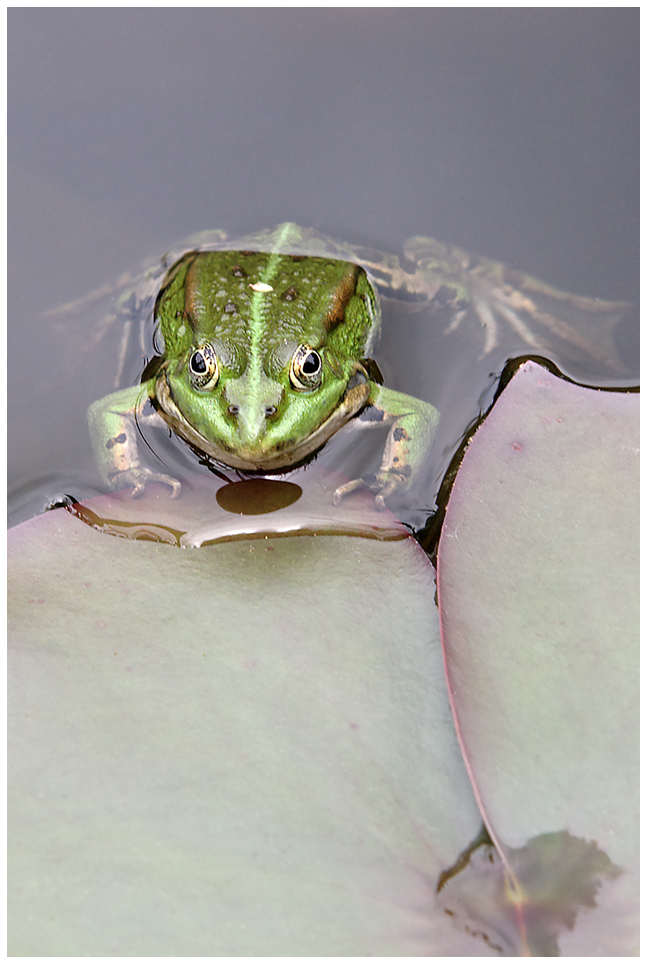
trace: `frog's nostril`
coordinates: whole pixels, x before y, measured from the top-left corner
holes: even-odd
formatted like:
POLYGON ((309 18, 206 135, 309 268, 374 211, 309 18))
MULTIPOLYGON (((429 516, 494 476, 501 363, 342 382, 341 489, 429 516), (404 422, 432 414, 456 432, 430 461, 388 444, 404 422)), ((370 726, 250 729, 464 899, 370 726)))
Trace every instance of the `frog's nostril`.
POLYGON ((269 405, 265 407, 265 414, 266 418, 271 418, 276 414, 277 410, 276 406, 269 405))
POLYGON ((228 413, 233 416, 237 416, 239 412, 239 406, 237 405, 230 405, 228 408, 228 413))

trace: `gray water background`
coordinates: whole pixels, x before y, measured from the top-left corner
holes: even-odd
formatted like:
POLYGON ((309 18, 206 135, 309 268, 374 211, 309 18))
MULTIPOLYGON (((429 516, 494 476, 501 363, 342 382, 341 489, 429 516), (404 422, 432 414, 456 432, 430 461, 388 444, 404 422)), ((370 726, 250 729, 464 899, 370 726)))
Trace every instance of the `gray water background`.
MULTIPOLYGON (((85 420, 87 403, 110 390, 115 358, 98 352, 69 376, 66 362, 82 347, 83 331, 56 333, 41 313, 95 289, 199 230, 220 227, 235 236, 289 219, 352 242, 397 252, 410 235, 425 234, 507 263, 565 290, 611 300, 638 300, 638 8, 9 8, 9 212, 8 417, 10 516, 12 523, 39 511, 48 496, 93 474, 85 420)), ((411 390, 440 371, 446 383, 432 399, 441 409, 458 409, 447 433, 447 448, 476 412, 475 373, 451 359, 430 360, 409 334, 390 333, 389 352, 402 352, 397 370, 412 371, 411 390)), ((619 332, 619 352, 637 372, 638 315, 631 313, 619 332)))

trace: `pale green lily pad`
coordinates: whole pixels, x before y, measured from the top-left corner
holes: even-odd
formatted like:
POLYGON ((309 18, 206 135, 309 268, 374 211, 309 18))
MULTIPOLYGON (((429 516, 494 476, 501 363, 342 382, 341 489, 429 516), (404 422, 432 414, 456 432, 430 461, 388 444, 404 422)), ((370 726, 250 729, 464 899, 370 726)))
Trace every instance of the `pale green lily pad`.
POLYGON ((14 956, 491 955, 493 947, 448 916, 436 896, 437 880, 480 828, 480 820, 453 729, 439 642, 433 568, 415 542, 320 535, 235 541, 195 549, 115 538, 94 530, 61 508, 10 531, 10 954, 14 956))
POLYGON ((526 363, 512 380, 468 448, 450 498, 439 549, 439 597, 448 676, 460 737, 486 824, 510 869, 511 899, 516 910, 519 949, 533 954, 628 955, 637 951, 638 800, 638 395, 581 388, 555 377, 537 364, 526 363), (537 855, 539 847, 557 864, 553 892, 545 880, 542 900, 525 879, 525 855, 537 855), (554 901, 554 921, 563 914, 562 932, 552 935, 558 950, 548 950, 547 923, 537 913, 554 901), (570 900, 579 905, 580 913, 565 913, 570 900))

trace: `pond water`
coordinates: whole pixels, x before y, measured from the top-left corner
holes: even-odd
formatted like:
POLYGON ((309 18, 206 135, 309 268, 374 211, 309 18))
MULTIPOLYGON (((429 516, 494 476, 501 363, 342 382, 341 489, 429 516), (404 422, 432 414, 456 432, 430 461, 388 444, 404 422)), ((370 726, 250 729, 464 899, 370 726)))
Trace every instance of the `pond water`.
MULTIPOLYGON (((42 313, 94 290, 201 229, 224 228, 233 237, 290 219, 352 243, 398 253, 409 236, 424 235, 494 258, 562 289, 601 299, 637 302, 637 126, 638 10, 626 9, 116 9, 15 8, 9 11, 10 154, 9 383, 8 387, 10 523, 35 515, 56 494, 88 495, 99 490, 86 425, 86 406, 113 388, 118 334, 112 333, 97 352, 84 353, 96 313, 56 322, 42 313)), ((467 427, 490 402, 513 341, 482 360, 462 333, 451 342, 389 309, 379 359, 387 384, 430 401, 442 412, 431 472, 434 491, 467 427)), ((617 385, 637 380, 638 313, 630 311, 616 332, 616 350, 628 369, 617 385)), ((568 374, 592 384, 611 379, 597 367, 568 374)), ((410 521, 419 526, 435 498, 414 507, 410 521)), ((141 355, 129 361, 136 379, 141 355)))
MULTIPOLYGON (((494 259, 569 292, 608 301, 638 302, 638 11, 633 8, 517 9, 369 8, 12 8, 9 12, 10 149, 9 370, 9 523, 29 519, 61 493, 85 498, 104 492, 93 458, 86 420, 87 406, 113 390, 120 348, 121 327, 113 325, 100 345, 88 352, 94 330, 115 299, 108 293, 76 315, 54 316, 51 310, 112 282, 202 229, 224 229, 234 238, 289 220, 358 246, 399 253, 408 237, 427 236, 494 259)), ((359 592, 373 592, 396 624, 388 633, 385 691, 393 693, 405 645, 412 645, 386 571, 384 548, 418 554, 424 579, 399 574, 407 590, 419 589, 437 633, 433 570, 422 551, 387 514, 378 513, 366 493, 354 492, 377 539, 353 541, 377 555, 376 577, 359 579, 358 548, 349 546, 350 570, 342 570, 332 542, 326 555, 315 540, 248 541, 257 523, 247 507, 262 503, 279 531, 301 533, 305 505, 315 518, 323 488, 307 490, 322 468, 342 468, 342 443, 337 437, 315 465, 283 482, 224 485, 202 472, 189 448, 158 433, 147 442, 184 481, 186 519, 166 515, 170 501, 163 486, 149 488, 139 505, 118 492, 77 508, 76 517, 117 536, 142 527, 135 506, 158 501, 159 515, 139 538, 172 545, 104 541, 103 551, 115 558, 111 598, 101 572, 96 533, 64 513, 49 513, 34 525, 52 531, 34 554, 15 552, 28 576, 18 600, 36 637, 20 680, 43 687, 44 700, 34 691, 44 739, 28 734, 74 807, 64 755, 78 757, 82 788, 105 799, 103 784, 87 779, 74 737, 57 740, 48 701, 58 674, 44 658, 43 639, 72 646, 66 627, 83 598, 92 632, 108 628, 96 601, 131 626, 149 610, 162 618, 143 623, 151 638, 151 662, 139 678, 144 691, 116 685, 141 711, 152 676, 162 667, 162 711, 150 729, 167 780, 168 686, 186 679, 172 661, 186 661, 178 642, 200 656, 185 698, 170 703, 192 716, 201 681, 210 710, 221 712, 208 687, 216 680, 232 703, 222 716, 228 727, 241 706, 256 710, 257 700, 239 696, 218 669, 207 672, 190 632, 197 611, 206 620, 205 649, 218 665, 223 652, 212 630, 236 650, 244 615, 256 621, 242 641, 263 647, 269 616, 244 589, 240 611, 230 605, 237 591, 220 585, 229 559, 235 588, 254 558, 265 581, 295 576, 299 595, 291 608, 273 590, 271 604, 293 616, 300 636, 312 617, 311 588, 325 586, 334 570, 350 597, 349 611, 366 634, 357 651, 373 661, 376 637, 357 616, 359 592), (215 572, 196 573, 206 548, 222 539, 221 518, 228 513, 246 540, 209 556, 215 572), (206 580, 205 600, 222 591, 227 597, 213 622, 209 608, 196 607, 198 579, 206 580), (173 660, 159 661, 159 628, 168 612, 177 622, 164 640, 173 660), (173 569, 172 580, 151 578, 150 560, 159 554, 173 569), (59 596, 60 573, 69 574, 73 602, 59 596), (72 555, 62 564, 49 555, 61 544, 72 555), (124 558, 134 561, 133 580, 124 585, 124 558), (186 593, 176 587, 178 567, 186 572, 186 593), (59 624, 52 620, 44 596, 58 608, 59 624), (52 535, 59 525, 68 530, 60 544, 52 535), (295 565, 291 541, 307 562, 295 565), (157 595, 143 605, 140 587, 157 595), (89 555, 75 554, 79 542, 87 542, 89 555), (187 611, 178 610, 171 583, 187 611)), ((442 416, 430 460, 428 493, 397 513, 410 527, 421 527, 434 507, 438 486, 467 429, 490 405, 508 357, 524 354, 511 328, 492 353, 483 354, 484 332, 460 327, 448 337, 425 316, 385 305, 383 339, 376 356, 387 385, 434 404, 442 416)), ((629 386, 638 380, 638 313, 631 308, 615 330, 612 348, 625 367, 618 373, 578 355, 552 355, 565 374, 586 384, 629 386)), ((128 752, 141 753, 128 716, 106 688, 106 674, 64 654, 65 671, 88 673, 96 693, 72 679, 70 694, 90 704, 110 760, 122 758, 102 715, 107 692, 128 752)), ((420 653, 438 662, 441 699, 421 699, 422 708, 447 715, 443 727, 431 718, 424 760, 443 734, 454 742, 440 652, 426 624, 420 653)), ((394 734, 372 671, 359 662, 358 686, 379 722, 377 748, 388 746, 381 729, 394 734)), ((320 631, 342 648, 332 657, 331 693, 337 696, 352 647, 337 629, 338 609, 321 606, 335 627, 320 631)), ((457 802, 469 801, 470 815, 442 867, 452 863, 478 826, 472 792, 450 795, 446 813, 456 819, 457 802)), ((133 340, 120 384, 135 384, 150 347, 133 340)), ((90 650, 128 675, 117 618, 117 643, 90 650)), ((359 518, 343 503, 330 531, 352 534, 359 518)), ((320 676, 288 635, 300 675, 319 686, 320 676)), ((32 821, 32 801, 49 804, 30 779, 19 814, 32 821)), ((55 853, 53 887, 67 901, 94 891, 59 888, 61 863, 55 853)), ((58 687, 65 727, 85 721, 58 687)), ((414 748, 421 732, 411 712, 411 686, 406 680, 399 691, 418 735, 402 744, 414 748)), ((253 798, 276 808, 283 822, 283 797, 263 791, 253 798)), ((313 732, 337 723, 327 698, 313 732)), ((258 688, 273 711, 284 706, 264 680, 258 688)), ((576 703, 592 706, 577 668, 576 703)), ((128 895, 123 904, 139 929, 140 908, 128 895)), ((412 775, 436 782, 435 769, 415 766, 412 775)), ((289 684, 290 693, 307 703, 309 690, 289 684)), ((201 803, 191 776, 179 785, 201 803)), ((378 607, 368 598, 365 612, 380 624, 378 607)), ((151 770, 134 759, 136 775, 147 781, 151 770)), ((425 688, 427 678, 413 662, 413 678, 425 688)), ((348 733, 357 733, 355 694, 348 733)), ((301 749, 295 787, 303 785, 301 749)), ((92 914, 75 919, 96 929, 92 914)), ((25 932, 42 937, 26 917, 25 932)), ((452 743, 462 781, 465 769, 452 743)), ((310 640, 316 656, 327 650, 310 640)), ((16 758, 31 767, 29 752, 16 758)))

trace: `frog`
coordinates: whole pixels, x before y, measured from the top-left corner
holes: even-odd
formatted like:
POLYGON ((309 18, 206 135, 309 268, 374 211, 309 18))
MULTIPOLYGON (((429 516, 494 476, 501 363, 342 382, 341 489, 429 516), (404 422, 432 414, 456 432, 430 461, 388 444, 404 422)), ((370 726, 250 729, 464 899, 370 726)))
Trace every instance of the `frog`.
POLYGON ((439 411, 430 403, 385 386, 373 355, 381 330, 381 301, 393 301, 406 311, 428 310, 447 335, 467 323, 481 332, 483 358, 496 349, 506 324, 531 352, 544 352, 558 341, 618 372, 620 364, 610 333, 629 305, 571 295, 499 263, 425 237, 409 239, 401 256, 338 241, 288 222, 237 240, 218 230, 201 233, 146 268, 137 280, 124 275, 117 310, 129 332, 132 321, 152 316, 157 350, 138 385, 123 387, 90 405, 88 419, 96 462, 105 486, 140 496, 150 483, 163 483, 175 499, 181 492, 181 482, 142 463, 138 442, 139 425, 165 426, 206 461, 245 474, 281 475, 308 463, 341 429, 382 427, 386 437, 378 471, 340 484, 332 496, 335 505, 360 487, 371 491, 380 510, 393 495, 407 493, 422 475, 439 423, 439 411))
POLYGON ((309 461, 335 433, 354 419, 387 430, 380 468, 371 476, 349 480, 335 489, 333 503, 362 486, 372 491, 379 509, 392 494, 406 492, 421 470, 435 435, 439 414, 433 405, 385 386, 372 354, 381 328, 380 298, 364 267, 355 262, 326 256, 283 253, 287 243, 300 241, 300 230, 290 224, 279 226, 269 245, 272 251, 238 250, 193 250, 182 255, 167 271, 156 298, 154 316, 163 350, 152 374, 137 386, 119 390, 89 406, 88 418, 96 461, 104 482, 112 489, 130 488, 136 498, 150 482, 168 484, 173 498, 180 494, 181 482, 141 464, 137 438, 137 423, 161 420, 196 452, 221 465, 247 473, 282 474, 309 461), (144 414, 149 402, 154 417, 144 414))

